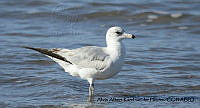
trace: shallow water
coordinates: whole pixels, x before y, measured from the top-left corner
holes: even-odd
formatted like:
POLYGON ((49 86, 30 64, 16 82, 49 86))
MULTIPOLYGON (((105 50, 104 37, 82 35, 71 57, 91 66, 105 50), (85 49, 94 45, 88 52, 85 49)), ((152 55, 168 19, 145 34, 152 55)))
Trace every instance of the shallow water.
POLYGON ((0 52, 0 107, 54 107, 97 107, 141 107, 199 107, 200 87, 200 40, 199 36, 200 32, 200 2, 196 0, 185 1, 181 0, 167 0, 163 1, 159 0, 150 1, 146 0, 126 0, 96 1, 88 0, 84 1, 61 1, 51 0, 47 1, 43 0, 2 0, 0 3, 0 52), (107 29, 113 25, 117 25, 122 27, 128 32, 135 34, 137 38, 133 40, 126 40, 125 44, 127 51, 127 55, 124 66, 121 72, 111 79, 95 82, 96 95, 94 99, 94 103, 87 103, 88 88, 88 82, 71 76, 63 71, 61 67, 43 55, 36 52, 21 48, 19 47, 24 45, 29 46, 48 48, 76 48, 88 45, 92 45, 105 46, 105 33, 107 29), (121 102, 111 101, 113 102, 97 102, 98 98, 108 98, 112 97, 121 98, 128 96, 158 96, 159 98, 173 96, 195 96, 195 102, 182 102, 160 101, 155 102, 143 101, 121 102))

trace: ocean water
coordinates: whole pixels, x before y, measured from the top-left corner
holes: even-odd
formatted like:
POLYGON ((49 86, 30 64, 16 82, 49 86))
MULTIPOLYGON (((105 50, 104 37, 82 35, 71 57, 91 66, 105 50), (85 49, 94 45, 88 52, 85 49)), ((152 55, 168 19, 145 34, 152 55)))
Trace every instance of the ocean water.
POLYGON ((80 107, 84 108, 119 107, 153 107, 198 107, 200 103, 199 99, 200 95, 200 15, 200 0, 151 0, 112 0, 108 1, 104 0, 99 1, 89 0, 82 1, 66 0, 1 0, 0 3, 0 108, 16 108, 53 108, 68 107, 73 108, 80 107), (95 82, 95 97, 92 103, 87 101, 88 95, 88 82, 79 78, 71 76, 67 73, 57 64, 43 55, 33 51, 21 48, 20 46, 27 46, 47 48, 67 48, 71 49, 90 45, 101 46, 105 46, 105 33, 108 28, 115 25, 123 27, 128 32, 137 35, 135 39, 124 42, 126 46, 127 54, 123 68, 119 74, 110 79, 95 82), (177 101, 173 96, 180 98, 190 98, 193 100, 187 101, 177 101), (119 100, 130 97, 137 99, 130 101, 119 100), (144 100, 144 98, 154 98, 154 100, 144 100))

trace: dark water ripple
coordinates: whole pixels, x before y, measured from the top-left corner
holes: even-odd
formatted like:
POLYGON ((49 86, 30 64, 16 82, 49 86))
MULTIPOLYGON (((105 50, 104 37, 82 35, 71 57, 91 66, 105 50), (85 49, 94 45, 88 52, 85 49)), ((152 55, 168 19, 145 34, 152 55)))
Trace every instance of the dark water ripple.
POLYGON ((200 2, 197 0, 184 1, 174 0, 167 0, 163 1, 157 0, 153 1, 141 0, 137 0, 133 1, 129 0, 94 1, 90 0, 82 1, 58 1, 52 0, 48 1, 42 0, 22 0, 18 1, 12 0, 2 0, 0 3, 0 51, 0 107, 4 108, 8 107, 31 108, 39 107, 40 108, 81 107, 85 108, 116 107, 132 106, 139 107, 169 107, 198 107, 200 100, 192 103, 176 102, 177 103, 169 102, 129 102, 91 103, 87 103, 88 86, 88 82, 75 77, 72 77, 61 69, 59 65, 39 53, 21 48, 20 46, 31 46, 49 48, 57 47, 66 48, 76 48, 89 45, 97 45, 101 46, 105 45, 105 31, 111 26, 116 25, 124 27, 128 31, 138 36, 135 40, 128 40, 125 42, 127 51, 126 61, 121 73, 109 80, 99 81, 95 81, 96 95, 95 99, 102 97, 106 98, 111 97, 138 96, 193 96, 200 97, 200 87, 199 83, 200 79, 200 42, 199 38, 200 30, 200 2))

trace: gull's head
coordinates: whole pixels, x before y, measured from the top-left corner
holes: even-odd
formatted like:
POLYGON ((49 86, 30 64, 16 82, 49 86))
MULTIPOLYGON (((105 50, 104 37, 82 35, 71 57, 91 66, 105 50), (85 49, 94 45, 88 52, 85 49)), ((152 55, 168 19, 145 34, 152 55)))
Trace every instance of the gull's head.
POLYGON ((135 36, 131 34, 125 32, 121 27, 115 26, 110 28, 109 28, 106 35, 106 38, 110 40, 110 39, 118 41, 122 40, 126 38, 133 38, 131 39, 135 38, 135 36))

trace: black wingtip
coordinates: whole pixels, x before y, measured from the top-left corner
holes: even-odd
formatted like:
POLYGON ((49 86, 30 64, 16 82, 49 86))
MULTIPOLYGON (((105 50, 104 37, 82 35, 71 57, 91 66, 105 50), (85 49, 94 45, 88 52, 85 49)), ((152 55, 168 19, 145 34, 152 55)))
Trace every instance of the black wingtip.
POLYGON ((37 48, 30 47, 26 46, 21 46, 21 48, 32 49, 32 50, 36 50, 37 48))
POLYGON ((18 46, 22 48, 30 49, 32 47, 24 46, 18 46))
POLYGON ((70 61, 66 60, 66 58, 59 55, 47 49, 41 48, 35 48, 26 46, 22 46, 22 48, 24 48, 34 50, 43 54, 53 57, 58 59, 69 63, 72 64, 70 61))

